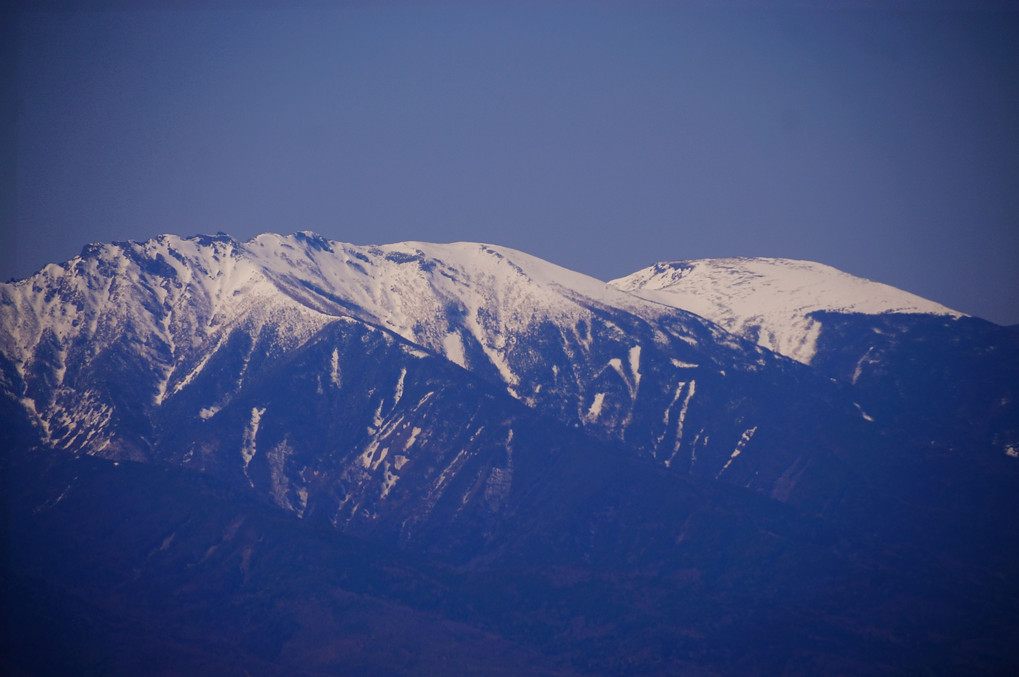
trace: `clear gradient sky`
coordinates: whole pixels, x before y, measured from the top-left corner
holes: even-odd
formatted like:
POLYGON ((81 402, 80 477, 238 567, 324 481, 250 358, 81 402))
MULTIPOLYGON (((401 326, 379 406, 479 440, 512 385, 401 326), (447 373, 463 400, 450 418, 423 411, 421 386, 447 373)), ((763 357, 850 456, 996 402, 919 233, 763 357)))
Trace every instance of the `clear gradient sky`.
POLYGON ((4 167, 0 240, 0 279, 27 276, 48 262, 68 260, 86 243, 224 231, 243 240, 263 231, 313 230, 333 239, 362 244, 401 241, 481 241, 511 246, 607 281, 661 260, 727 256, 774 256, 814 260, 903 289, 1002 324, 1019 323, 1019 14, 1014 3, 930 2, 749 3, 739 2, 268 2, 192 3, 84 3, 90 11, 69 10, 70 2, 4 14, 4 167))

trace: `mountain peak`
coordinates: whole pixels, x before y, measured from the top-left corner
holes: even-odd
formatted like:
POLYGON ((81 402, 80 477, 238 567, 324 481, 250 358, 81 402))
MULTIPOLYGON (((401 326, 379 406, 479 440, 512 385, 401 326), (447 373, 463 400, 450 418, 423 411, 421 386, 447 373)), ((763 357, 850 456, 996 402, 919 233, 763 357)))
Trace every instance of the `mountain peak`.
POLYGON ((960 317, 964 314, 937 303, 888 285, 857 277, 821 263, 782 258, 758 258, 736 257, 662 262, 610 282, 613 286, 641 297, 703 316, 733 333, 755 341, 762 346, 809 365, 814 354, 820 326, 812 314, 819 312, 878 314, 927 314, 960 317))

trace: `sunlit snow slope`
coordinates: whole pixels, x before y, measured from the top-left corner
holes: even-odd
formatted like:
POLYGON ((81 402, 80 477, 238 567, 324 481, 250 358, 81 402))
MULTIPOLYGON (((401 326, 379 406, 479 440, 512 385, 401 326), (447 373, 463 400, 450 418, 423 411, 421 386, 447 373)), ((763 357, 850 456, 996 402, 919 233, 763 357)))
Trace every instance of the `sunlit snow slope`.
POLYGON ((475 243, 434 244, 413 242, 357 247, 303 232, 290 235, 264 234, 242 243, 227 236, 161 236, 147 241, 89 245, 72 261, 48 266, 31 278, 0 286, 0 346, 5 362, 1 385, 24 407, 47 443, 65 448, 121 454, 111 436, 125 406, 137 411, 140 421, 208 376, 210 369, 227 381, 195 414, 206 421, 228 404, 265 362, 295 351, 332 322, 353 320, 386 330, 408 341, 408 351, 439 355, 491 382, 505 384, 513 398, 620 437, 633 420, 638 398, 663 397, 662 407, 671 408, 677 382, 686 383, 697 364, 754 365, 769 358, 698 316, 647 301, 602 282, 514 250, 475 243), (113 392, 103 393, 95 385, 127 369, 136 392, 121 403, 113 392), (654 388, 639 388, 642 373, 661 363, 671 378, 654 388))
POLYGON ((934 302, 890 286, 854 276, 819 263, 778 258, 720 258, 660 263, 609 283, 618 288, 651 300, 701 315, 733 333, 756 342, 762 346, 808 365, 814 356, 821 325, 811 314, 818 311, 871 314, 901 313, 942 315, 960 317, 961 313, 934 302))
MULTIPOLYGON (((610 285, 505 247, 473 243, 356 246, 305 233, 262 234, 244 243, 222 235, 89 245, 74 260, 48 266, 30 278, 0 285, 0 405, 27 430, 26 443, 114 460, 157 461, 223 475, 301 516, 318 512, 334 524, 385 523, 406 539, 410 514, 430 510, 455 477, 475 488, 481 462, 497 469, 483 502, 499 507, 511 474, 510 456, 527 429, 570 431, 677 472, 738 485, 784 501, 821 507, 843 474, 843 457, 859 459, 859 439, 877 440, 881 427, 893 423, 900 438, 929 440, 930 421, 950 423, 952 445, 980 442, 999 455, 1015 453, 1011 410, 986 402, 1010 402, 1010 381, 988 389, 985 374, 1001 373, 996 337, 980 370, 948 355, 970 356, 974 349, 933 350, 958 336, 958 327, 884 327, 860 321, 893 315, 811 315, 814 311, 935 313, 907 317, 946 320, 957 313, 917 297, 815 264, 778 260, 734 260, 662 264, 610 285), (911 412, 916 393, 953 394, 911 412), (987 394, 975 397, 970 373, 987 394), (923 379, 911 377, 919 355, 923 379), (984 421, 974 433, 968 419, 984 421)), ((976 327, 972 346, 987 345, 976 327)))

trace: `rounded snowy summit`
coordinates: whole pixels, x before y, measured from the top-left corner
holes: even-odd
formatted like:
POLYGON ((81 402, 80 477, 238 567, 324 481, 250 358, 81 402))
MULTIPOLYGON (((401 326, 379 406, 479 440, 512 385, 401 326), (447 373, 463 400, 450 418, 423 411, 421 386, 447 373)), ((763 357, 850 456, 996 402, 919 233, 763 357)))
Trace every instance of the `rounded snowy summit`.
POLYGON ((809 315, 818 311, 872 314, 900 313, 945 315, 959 317, 963 314, 937 303, 888 285, 861 278, 820 263, 779 258, 717 258, 660 263, 608 283, 620 289, 653 301, 698 314, 734 333, 756 341, 759 345, 807 364, 813 356, 821 325, 809 315))

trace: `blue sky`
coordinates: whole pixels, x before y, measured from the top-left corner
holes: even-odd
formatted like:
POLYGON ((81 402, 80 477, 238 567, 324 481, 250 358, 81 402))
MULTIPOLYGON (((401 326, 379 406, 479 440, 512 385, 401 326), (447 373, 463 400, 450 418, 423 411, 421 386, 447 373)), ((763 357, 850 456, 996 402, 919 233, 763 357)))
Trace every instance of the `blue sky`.
POLYGON ((267 231, 315 230, 333 239, 363 244, 399 241, 483 241, 514 247, 602 279, 617 277, 661 260, 723 256, 777 256, 815 260, 895 286, 1003 324, 1019 323, 1019 12, 981 3, 945 3, 937 10, 915 9, 932 3, 828 3, 820 10, 808 3, 652 2, 255 3, 103 4, 89 11, 24 11, 8 16, 3 35, 16 37, 5 102, 13 102, 4 203, 0 279, 26 276, 48 262, 70 259, 88 242, 224 231, 242 239, 267 231))

